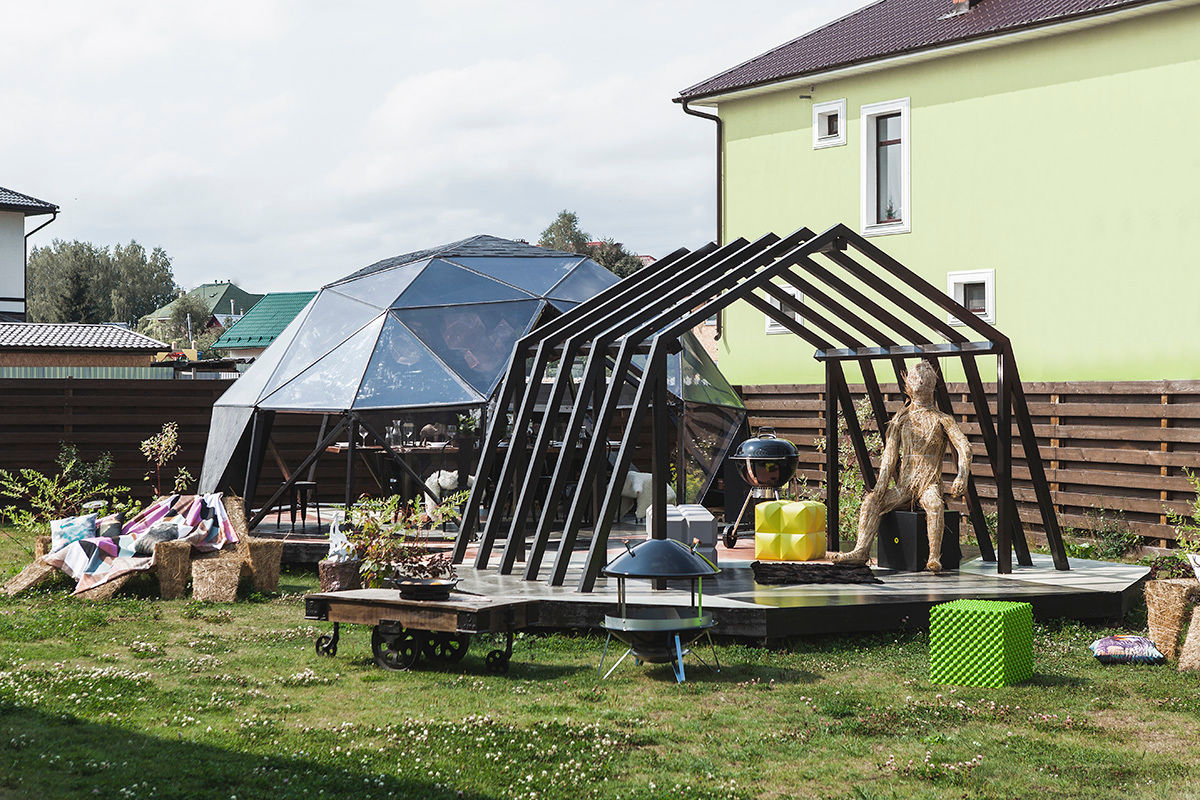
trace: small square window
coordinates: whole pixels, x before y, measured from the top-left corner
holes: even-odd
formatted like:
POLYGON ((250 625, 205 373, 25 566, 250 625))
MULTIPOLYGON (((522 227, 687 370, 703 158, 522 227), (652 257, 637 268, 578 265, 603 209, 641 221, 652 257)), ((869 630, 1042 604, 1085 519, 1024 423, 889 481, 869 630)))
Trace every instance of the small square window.
POLYGON ((846 145, 845 129, 846 99, 813 104, 813 149, 846 145))
MULTIPOLYGON (((995 289, 994 270, 982 270, 952 272, 948 274, 947 294, 985 322, 995 323, 995 289)), ((961 326, 965 323, 948 313, 947 323, 957 326, 961 326)))
MULTIPOLYGON (((774 320, 769 317, 765 317, 765 332, 768 334, 778 334, 790 332, 787 327, 774 320)), ((798 300, 796 301, 802 301, 802 295, 800 291, 794 287, 790 286, 778 286, 785 292, 798 300)), ((780 301, 773 297, 767 295, 766 299, 768 303, 777 308, 782 308, 780 301)), ((792 310, 789 315, 798 323, 802 321, 801 316, 798 310, 792 310)))

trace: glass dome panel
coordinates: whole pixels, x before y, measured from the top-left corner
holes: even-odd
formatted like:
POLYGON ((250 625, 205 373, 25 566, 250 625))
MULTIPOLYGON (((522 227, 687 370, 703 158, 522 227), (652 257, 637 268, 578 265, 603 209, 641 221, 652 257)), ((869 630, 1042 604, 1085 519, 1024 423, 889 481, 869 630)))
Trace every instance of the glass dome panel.
POLYGON ((506 369, 516 341, 529 327, 539 310, 540 301, 529 300, 524 302, 490 303, 439 308, 399 309, 394 312, 440 360, 449 366, 483 396, 489 396, 501 373, 506 369))
POLYGON ((276 368, 299 331, 315 301, 315 296, 251 365, 216 402, 214 406, 233 406, 238 405, 253 406, 262 395, 276 368))
POLYGON ((577 301, 584 301, 589 299, 620 280, 618 277, 589 259, 585 259, 565 278, 546 293, 553 298, 577 301))
POLYGON ((570 258, 540 257, 509 258, 497 257, 448 257, 449 261, 491 276, 525 290, 535 295, 544 296, 550 288, 567 276, 573 268, 583 260, 583 255, 570 258))
POLYGON ((381 315, 262 401, 260 407, 270 409, 325 411, 339 411, 351 408, 386 315, 381 315))
POLYGON ((435 259, 429 263, 421 273, 393 304, 394 308, 433 306, 443 307, 460 304, 531 299, 531 295, 471 271, 460 268, 440 259, 435 259))
POLYGON ((326 289, 363 301, 381 309, 389 308, 420 274, 428 262, 417 262, 371 274, 355 279, 332 285, 326 289))
POLYGON ((270 393, 309 367, 314 362, 360 329, 374 317, 382 315, 380 310, 359 301, 328 290, 322 290, 315 299, 301 329, 292 342, 271 379, 266 385, 265 392, 270 393))
POLYGON ((480 403, 482 398, 449 373, 431 354, 427 348, 393 316, 389 313, 354 403, 354 408, 392 408, 436 405, 480 403))

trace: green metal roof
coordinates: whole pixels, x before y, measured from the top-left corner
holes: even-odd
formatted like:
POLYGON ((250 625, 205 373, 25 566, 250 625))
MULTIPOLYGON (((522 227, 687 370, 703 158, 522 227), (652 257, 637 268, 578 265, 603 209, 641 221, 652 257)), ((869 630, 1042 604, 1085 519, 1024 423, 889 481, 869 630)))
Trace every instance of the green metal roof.
MULTIPOLYGON (((264 295, 250 293, 229 282, 201 284, 186 293, 197 298, 209 312, 215 315, 234 314, 246 314, 264 295), (232 312, 230 302, 233 301, 232 312)), ((177 300, 172 302, 147 315, 142 319, 164 319, 170 316, 177 300)))
POLYGON ((254 307, 222 334, 212 347, 223 349, 256 348, 268 346, 300 312, 316 294, 316 292, 292 292, 268 293, 254 307))

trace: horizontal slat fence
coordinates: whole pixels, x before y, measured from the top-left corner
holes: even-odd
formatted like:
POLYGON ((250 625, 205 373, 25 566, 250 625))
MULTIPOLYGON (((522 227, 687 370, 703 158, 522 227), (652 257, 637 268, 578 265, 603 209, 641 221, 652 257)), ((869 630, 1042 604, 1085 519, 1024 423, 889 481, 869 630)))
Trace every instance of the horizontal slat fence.
MULTIPOLYGON (((1165 511, 1189 512, 1194 495, 1183 469, 1200 469, 1200 381, 1142 381, 1134 382, 1034 382, 1023 385, 1061 525, 1086 532, 1097 527, 1100 511, 1111 522, 1118 518, 1149 545, 1166 546, 1176 538, 1165 511)), ((796 444, 801 453, 799 475, 818 488, 824 482, 824 454, 816 448, 825 431, 823 385, 750 385, 738 388, 749 410, 752 430, 765 425, 775 426, 778 434, 796 444)), ((956 419, 972 441, 978 489, 988 511, 994 512, 995 487, 966 385, 949 384, 956 419)), ((1035 540, 1042 531, 1041 520, 1015 422, 1013 476, 1020 517, 1035 540)), ((904 397, 892 383, 885 399, 889 416, 899 409, 904 397)), ((861 386, 850 387, 857 402, 866 396, 861 386)), ((944 466, 948 476, 954 474, 954 462, 949 456, 944 466)), ((991 410, 995 411, 994 385, 989 385, 991 410)), ((873 431, 873 420, 860 414, 860 418, 873 431)))
MULTIPOLYGON (((143 480, 149 466, 139 449, 139 443, 160 430, 164 422, 177 421, 181 451, 174 467, 186 466, 198 480, 208 435, 212 406, 232 381, 150 380, 0 379, 0 468, 13 472, 26 467, 48 474, 58 471, 54 463, 61 442, 74 442, 83 458, 91 459, 106 451, 113 456, 112 483, 130 486, 137 498, 146 499, 153 493, 151 484, 143 480)), ((271 436, 288 468, 294 468, 316 445, 320 422, 319 415, 279 414, 271 436)), ((323 500, 340 498, 344 492, 345 458, 327 454, 321 458, 316 475, 323 500)), ((283 478, 272 457, 266 458, 257 501, 263 502, 283 478)), ((369 475, 359 469, 358 487, 366 491, 369 475)))

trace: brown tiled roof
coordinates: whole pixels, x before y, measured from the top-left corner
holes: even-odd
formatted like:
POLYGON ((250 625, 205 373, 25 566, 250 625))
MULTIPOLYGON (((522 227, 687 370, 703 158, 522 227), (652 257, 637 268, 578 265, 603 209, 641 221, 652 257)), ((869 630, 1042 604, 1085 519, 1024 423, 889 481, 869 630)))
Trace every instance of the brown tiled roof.
POLYGON ((0 324, 0 349, 29 348, 132 350, 157 351, 171 348, 167 344, 117 325, 72 323, 31 323, 12 322, 0 324))
POLYGON ((0 186, 0 210, 11 211, 19 211, 24 213, 28 216, 33 216, 57 212, 59 207, 50 203, 0 186))
POLYGON ((1008 32, 1071 20, 1121 8, 1162 3, 1166 0, 981 0, 967 13, 946 17, 951 9, 951 0, 881 0, 681 91, 678 100, 693 100, 841 67, 1008 32))

